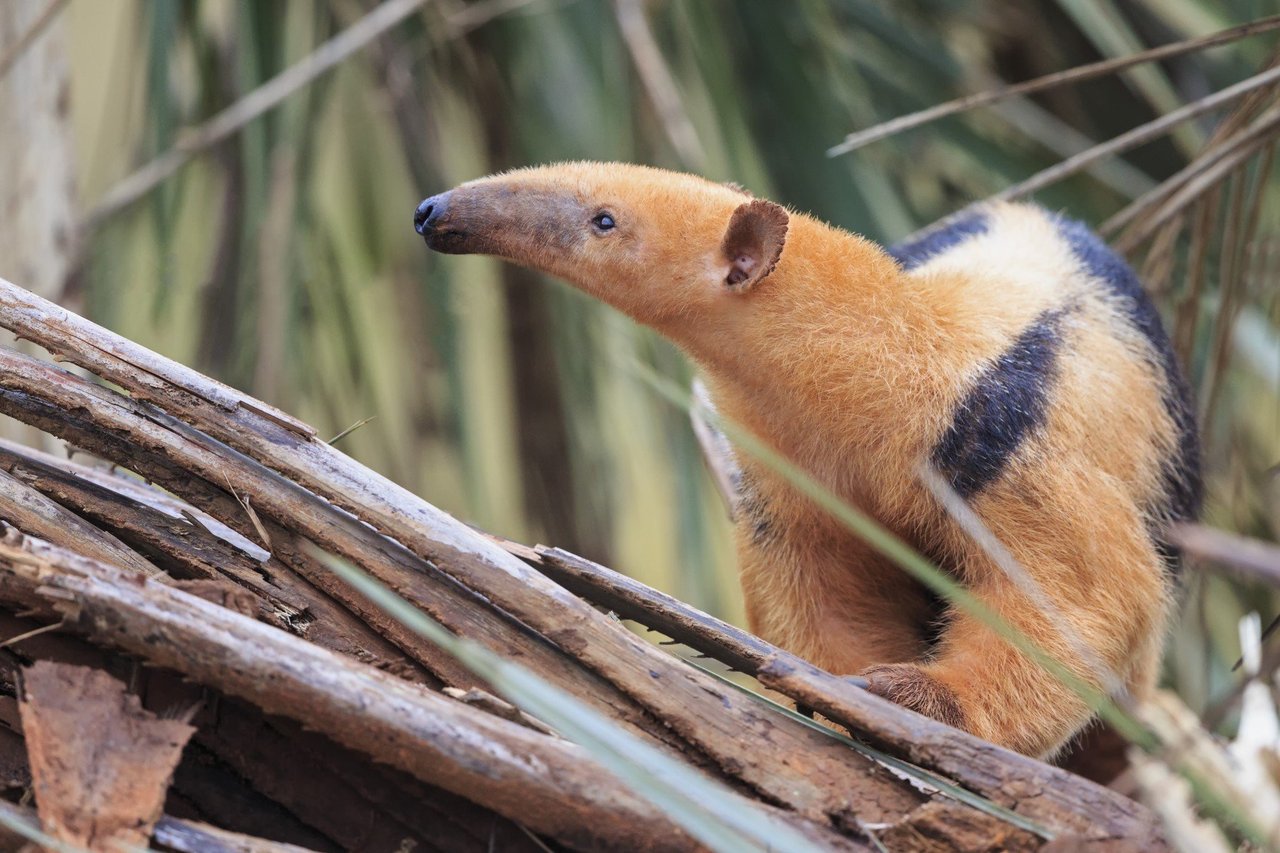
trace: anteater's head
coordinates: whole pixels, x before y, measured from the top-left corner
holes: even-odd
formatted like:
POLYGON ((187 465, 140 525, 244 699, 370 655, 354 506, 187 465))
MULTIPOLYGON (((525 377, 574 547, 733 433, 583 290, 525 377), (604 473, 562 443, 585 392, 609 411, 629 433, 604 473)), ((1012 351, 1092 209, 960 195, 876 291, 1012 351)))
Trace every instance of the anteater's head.
POLYGON ((444 253, 494 255, 566 279, 584 291, 623 310, 642 322, 665 327, 680 318, 707 321, 766 279, 782 257, 789 219, 787 211, 772 202, 757 200, 738 188, 683 174, 627 164, 573 163, 519 170, 473 181, 422 201, 414 215, 415 228, 431 248, 444 253))

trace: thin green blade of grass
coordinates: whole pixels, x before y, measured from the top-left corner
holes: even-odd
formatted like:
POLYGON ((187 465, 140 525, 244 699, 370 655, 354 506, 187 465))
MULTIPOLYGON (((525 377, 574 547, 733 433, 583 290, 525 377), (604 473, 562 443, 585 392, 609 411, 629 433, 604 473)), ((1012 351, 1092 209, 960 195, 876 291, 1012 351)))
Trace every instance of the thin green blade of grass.
POLYGON ((345 437, 376 419, 377 415, 371 415, 360 419, 344 429, 326 442, 331 446, 335 444, 345 437))
POLYGON ((791 828, 755 810, 744 809, 738 797, 690 767, 659 752, 520 665, 507 661, 469 639, 457 637, 356 566, 321 552, 316 553, 339 577, 395 620, 446 651, 524 711, 550 725, 584 749, 636 794, 650 801, 695 838, 712 849, 725 852, 778 850, 803 851, 815 848, 811 842, 791 828))

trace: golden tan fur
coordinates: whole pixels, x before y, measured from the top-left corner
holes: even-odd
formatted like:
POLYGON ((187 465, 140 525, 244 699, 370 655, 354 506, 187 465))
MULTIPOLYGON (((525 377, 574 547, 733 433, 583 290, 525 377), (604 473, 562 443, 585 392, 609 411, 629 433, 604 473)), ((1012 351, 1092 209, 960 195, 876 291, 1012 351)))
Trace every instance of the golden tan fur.
MULTIPOLYGON (((466 184, 449 194, 448 209, 427 241, 443 251, 485 251, 559 276, 675 340, 701 366, 720 412, 769 442, 846 500, 864 509, 961 578, 991 607, 1086 678, 1097 681, 1070 644, 936 503, 916 476, 975 376, 1046 310, 1070 302, 1075 308, 1062 322, 1062 353, 1045 425, 1024 443, 1001 476, 969 501, 976 512, 1029 571, 1078 635, 1138 695, 1153 687, 1168 599, 1167 581, 1141 510, 1160 489, 1160 461, 1174 451, 1174 430, 1141 335, 1117 332, 1117 307, 1077 272, 1053 223, 1037 208, 1009 205, 990 208, 990 235, 971 240, 906 273, 879 246, 805 216, 760 201, 775 219, 748 217, 749 195, 688 175, 619 164, 566 164, 509 173, 466 184), (782 245, 780 258, 737 253, 753 236, 782 245), (603 235, 587 224, 598 211, 609 211, 617 226, 603 235), (726 238, 735 228, 748 230, 738 242, 726 238)), ((951 614, 936 645, 929 642, 936 605, 918 586, 758 462, 743 459, 746 510, 737 531, 742 583, 751 630, 837 674, 868 673, 874 691, 1028 754, 1050 754, 1089 719, 1084 705, 1056 681, 965 614, 951 614)))

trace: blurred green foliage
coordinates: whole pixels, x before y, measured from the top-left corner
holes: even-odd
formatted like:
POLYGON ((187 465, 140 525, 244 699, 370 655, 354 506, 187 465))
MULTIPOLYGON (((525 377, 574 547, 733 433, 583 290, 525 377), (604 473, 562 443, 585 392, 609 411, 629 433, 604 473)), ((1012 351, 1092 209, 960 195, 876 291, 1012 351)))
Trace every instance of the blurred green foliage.
MULTIPOLYGON (((665 404, 626 367, 636 359, 684 382, 691 369, 670 344, 561 284, 484 258, 443 258, 427 253, 411 229, 411 211, 422 196, 499 169, 566 159, 623 160, 701 171, 886 242, 1056 162, 1074 142, 1058 126, 1099 141, 1257 71, 1276 42, 1267 36, 938 123, 832 160, 823 152, 852 130, 1004 80, 1022 79, 1279 12, 1277 0, 1039 0, 1032 2, 817 0, 660 0, 645 5, 647 20, 698 146, 678 150, 627 46, 613 2, 588 0, 438 1, 194 162, 91 236, 77 295, 91 317, 140 342, 277 404, 334 436, 365 417, 374 419, 340 440, 343 449, 459 517, 515 539, 556 544, 598 559, 732 621, 742 622, 727 522, 683 413, 665 404)), ((80 148, 83 198, 91 203, 123 176, 180 141, 186 129, 245 96, 369 11, 369 0, 121 0, 81 3, 70 4, 74 117, 80 148)), ((1274 264, 1275 189, 1268 175, 1250 263, 1235 271, 1245 316, 1226 361, 1214 358, 1222 264, 1210 257, 1189 372, 1208 411, 1209 522, 1271 539, 1280 533, 1274 466, 1280 453, 1280 368, 1274 264)), ((1252 607, 1269 617, 1277 603, 1263 590, 1196 575, 1171 647, 1170 679, 1197 709, 1228 682, 1237 651, 1235 618, 1252 607)), ((1213 129, 1207 120, 1043 192, 1040 202, 1097 222, 1184 164, 1213 129)), ((1168 309, 1182 296, 1176 275, 1159 296, 1168 309)))

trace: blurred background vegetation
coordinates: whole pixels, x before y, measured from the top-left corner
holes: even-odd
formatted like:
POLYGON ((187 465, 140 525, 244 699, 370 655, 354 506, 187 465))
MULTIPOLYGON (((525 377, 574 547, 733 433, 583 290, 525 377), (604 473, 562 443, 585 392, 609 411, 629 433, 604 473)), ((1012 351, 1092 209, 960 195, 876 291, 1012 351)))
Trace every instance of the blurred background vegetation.
MULTIPOLYGON (((371 419, 339 440, 341 448, 462 519, 520 541, 559 545, 617 568, 731 621, 742 622, 725 511, 703 466, 688 420, 627 369, 636 359, 685 382, 691 369, 670 344, 557 282, 482 258, 444 258, 428 253, 410 227, 412 210, 424 196, 496 170, 563 159, 624 160, 700 172, 888 242, 1082 149, 1254 73, 1268 62, 1277 40, 1270 35, 952 118, 836 158, 823 153, 850 131, 962 94, 1279 13, 1277 0, 899 0, 739 0, 498 0, 426 2, 386 34, 198 156, 131 206, 103 211, 95 206, 120 180, 371 12, 371 0, 70 0, 55 27, 66 48, 77 215, 89 218, 77 266, 58 298, 122 334, 274 403, 332 435, 371 419)), ((1280 453, 1280 318, 1273 275, 1277 208, 1268 149, 1225 179, 1199 217, 1213 227, 1250 199, 1251 228, 1214 236, 1197 255, 1186 232, 1175 233, 1154 272, 1162 308, 1190 317, 1183 349, 1205 415, 1209 523, 1273 540, 1280 531, 1280 488, 1272 470, 1280 453)), ((1232 681, 1238 615, 1255 608, 1269 619, 1277 604, 1265 590, 1194 571, 1171 646, 1169 679, 1197 710, 1232 681)), ((1096 224, 1186 165, 1211 135, 1219 113, 1038 193, 1038 201, 1096 224)))

